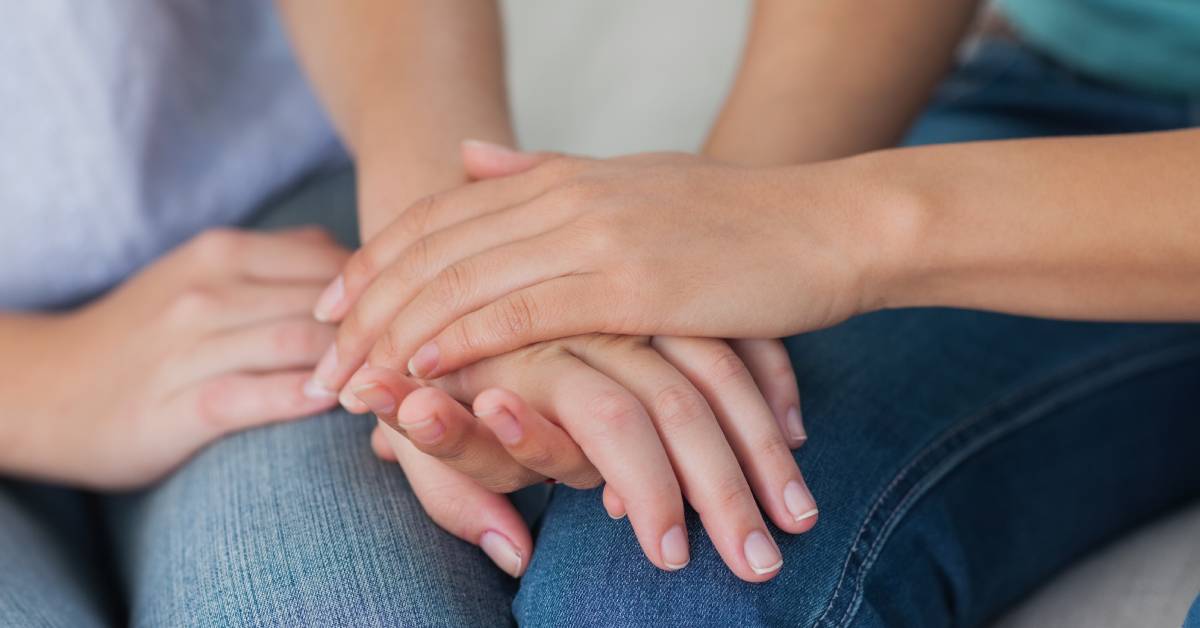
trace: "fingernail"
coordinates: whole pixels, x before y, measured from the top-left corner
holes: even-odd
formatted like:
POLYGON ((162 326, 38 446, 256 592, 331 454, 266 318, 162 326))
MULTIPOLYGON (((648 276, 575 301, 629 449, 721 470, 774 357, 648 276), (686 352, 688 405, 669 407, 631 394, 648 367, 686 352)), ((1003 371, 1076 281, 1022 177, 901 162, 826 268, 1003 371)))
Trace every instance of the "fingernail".
POLYGON ((776 571, 781 568, 783 561, 781 555, 774 544, 763 532, 756 530, 749 534, 744 543, 744 552, 748 562, 755 573, 761 575, 776 571))
POLYGON ((304 386, 304 394, 311 398, 325 399, 337 396, 337 392, 329 382, 337 365, 336 345, 331 345, 318 362, 310 379, 304 386))
POLYGON ((814 500, 809 490, 796 480, 791 480, 786 485, 783 494, 786 507, 796 521, 801 521, 817 515, 818 511, 814 500))
POLYGON ((329 322, 333 312, 343 299, 345 291, 344 286, 344 279, 342 275, 338 275, 324 290, 319 297, 314 307, 313 314, 314 318, 320 322, 329 322))
POLYGON ((796 406, 791 406, 788 410, 786 414, 785 422, 790 436, 794 442, 801 443, 807 440, 807 435, 803 423, 799 408, 796 406))
POLYGON ((483 149, 499 153, 510 155, 518 154, 518 152, 509 147, 497 143, 474 139, 466 139, 461 142, 463 147, 483 149))
POLYGON ((393 416, 397 406, 397 401, 390 391, 380 384, 373 382, 353 388, 353 394, 375 414, 389 417, 393 416))
POLYGON ((514 578, 520 576, 523 565, 523 556, 512 543, 504 535, 491 530, 483 532, 480 541, 480 547, 498 567, 514 578))
POLYGON ((402 423, 398 423, 399 427, 404 430, 409 438, 420 443, 427 444, 433 444, 437 442, 445 432, 445 428, 441 422, 436 416, 431 416, 425 420, 410 424, 402 423))
POLYGON ((672 571, 683 569, 690 561, 687 536, 682 526, 676 525, 663 535, 661 542, 661 551, 664 564, 672 571))
POLYGON ((338 398, 340 405, 348 411, 353 413, 360 414, 369 412, 370 408, 349 389, 343 389, 338 398))
POLYGON ((514 445, 520 442, 523 436, 523 431, 520 425, 513 415, 503 408, 499 408, 493 411, 477 415, 488 426, 501 442, 507 445, 514 445))
POLYGON ((408 364, 408 368, 410 373, 418 377, 424 377, 433 371, 437 366, 439 359, 439 350, 437 346, 434 342, 429 342, 424 345, 413 355, 408 364))

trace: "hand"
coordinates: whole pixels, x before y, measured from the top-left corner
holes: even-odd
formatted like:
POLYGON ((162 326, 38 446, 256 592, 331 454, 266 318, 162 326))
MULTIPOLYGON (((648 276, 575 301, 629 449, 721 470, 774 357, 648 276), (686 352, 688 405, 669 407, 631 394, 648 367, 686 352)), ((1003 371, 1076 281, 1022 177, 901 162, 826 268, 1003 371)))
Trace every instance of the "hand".
MULTIPOLYGON (((756 347, 758 358, 769 357, 750 371, 730 346, 716 340, 590 336, 540 345, 478 363, 435 383, 445 389, 422 388, 396 371, 367 367, 354 378, 350 388, 385 422, 401 430, 384 432, 402 446, 397 452, 403 463, 405 450, 414 446, 496 491, 512 491, 550 476, 580 489, 597 485, 601 475, 606 480, 605 505, 614 516, 627 511, 643 551, 656 566, 668 570, 681 569, 689 559, 688 541, 683 523, 682 497, 696 509, 720 554, 737 576, 752 582, 772 578, 780 567, 779 553, 763 522, 755 497, 774 522, 787 533, 805 532, 815 523, 816 509, 770 407, 753 375, 764 379, 761 389, 792 392, 774 403, 796 409, 795 380, 782 347, 772 344, 769 356, 756 347), (454 398, 474 400, 475 419, 454 398)), ((511 538, 509 556, 527 557, 530 549, 511 538)))
POLYGON ((227 433, 275 421, 303 417, 334 406, 334 399, 327 395, 307 396, 303 388, 312 367, 334 332, 307 316, 321 289, 338 271, 349 255, 318 229, 307 228, 267 234, 227 230, 208 231, 156 262, 105 297, 52 323, 58 327, 46 352, 55 357, 48 372, 39 374, 40 416, 30 423, 14 472, 92 488, 111 489, 141 486, 162 476, 206 444, 227 433))
MULTIPOLYGON (((854 190, 834 183, 847 178, 825 163, 786 171, 733 167, 686 155, 655 154, 600 161, 515 155, 512 160, 544 160, 523 173, 473 184, 430 198, 414 206, 351 258, 335 293, 322 301, 323 316, 345 319, 338 336, 339 362, 347 369, 364 358, 377 367, 404 368, 421 377, 436 377, 473 361, 543 340, 593 332, 718 337, 774 337, 831 325, 867 308, 873 256, 874 229, 854 214, 854 190)), ((498 148, 465 147, 467 161, 494 163, 505 158, 498 148)))

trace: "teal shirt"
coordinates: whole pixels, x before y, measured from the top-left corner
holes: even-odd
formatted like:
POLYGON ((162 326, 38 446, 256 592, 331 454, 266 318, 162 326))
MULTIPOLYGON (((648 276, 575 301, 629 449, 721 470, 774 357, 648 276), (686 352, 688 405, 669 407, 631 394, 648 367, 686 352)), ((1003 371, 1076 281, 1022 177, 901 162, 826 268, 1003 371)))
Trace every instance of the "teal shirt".
POLYGON ((1000 0, 1000 7, 1018 33, 1031 45, 1067 66, 1086 74, 1144 91, 1180 95, 1200 95, 1200 0, 1000 0))

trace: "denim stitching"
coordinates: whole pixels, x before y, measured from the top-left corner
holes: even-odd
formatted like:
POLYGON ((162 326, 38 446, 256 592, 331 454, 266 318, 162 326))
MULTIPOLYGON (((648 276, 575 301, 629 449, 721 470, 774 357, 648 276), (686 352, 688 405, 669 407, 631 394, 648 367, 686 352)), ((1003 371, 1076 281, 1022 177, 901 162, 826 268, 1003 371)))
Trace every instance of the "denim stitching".
POLYGON ((1160 350, 1151 344, 1148 354, 1146 342, 1118 351, 1109 352, 1071 365, 1017 390, 957 424, 926 446, 898 472, 876 499, 860 526, 844 563, 842 572, 829 602, 812 626, 825 625, 853 569, 854 594, 838 625, 845 626, 853 619, 862 599, 862 583, 900 520, 931 487, 951 472, 956 466, 999 438, 1049 415, 1051 411, 1088 393, 1136 375, 1177 362, 1200 356, 1200 343, 1169 346, 1160 350), (1063 379, 1069 382, 1067 386, 1053 391, 1039 402, 1014 415, 1012 421, 994 426, 973 439, 967 434, 965 445, 948 458, 930 458, 974 428, 987 428, 987 420, 1035 395, 1039 391, 1063 379), (934 466, 929 475, 917 478, 880 526, 878 535, 869 545, 857 568, 853 564, 867 543, 864 538, 877 519, 876 515, 899 485, 919 466, 934 466), (1076 374, 1098 368, 1109 367, 1095 377, 1081 378, 1076 374))

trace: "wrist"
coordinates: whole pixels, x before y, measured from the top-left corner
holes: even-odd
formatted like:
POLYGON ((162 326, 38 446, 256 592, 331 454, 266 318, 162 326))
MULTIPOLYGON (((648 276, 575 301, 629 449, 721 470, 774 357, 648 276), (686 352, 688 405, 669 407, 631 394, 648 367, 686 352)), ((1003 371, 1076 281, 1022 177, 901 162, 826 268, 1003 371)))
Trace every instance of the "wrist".
POLYGON ((852 314, 921 305, 920 288, 931 264, 929 235, 930 218, 933 213, 930 199, 912 166, 904 148, 867 153, 818 165, 818 185, 827 185, 832 181, 836 196, 829 202, 835 207, 842 205, 844 212, 834 212, 834 216, 842 216, 839 245, 851 267, 852 314))

